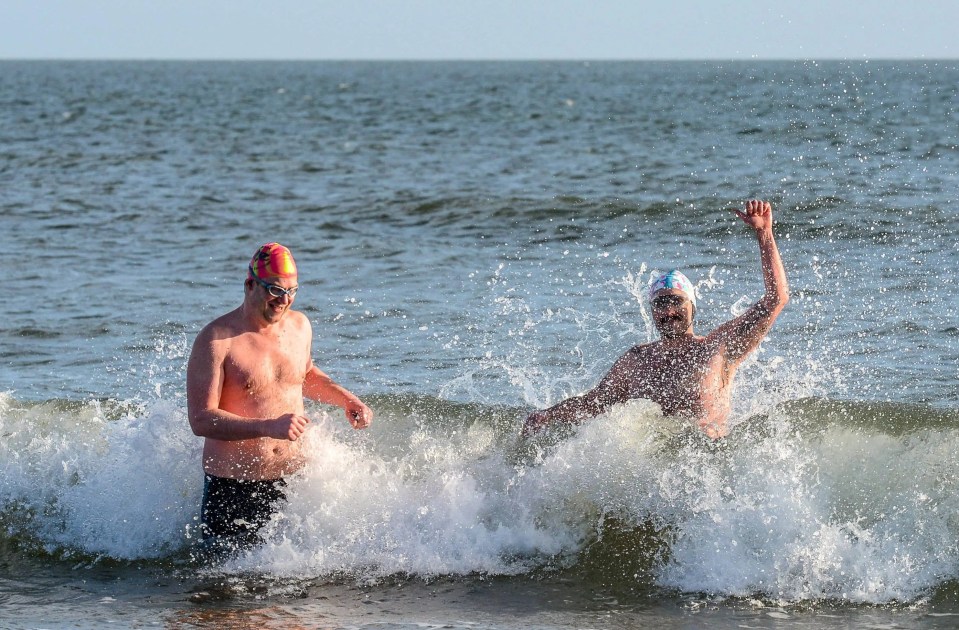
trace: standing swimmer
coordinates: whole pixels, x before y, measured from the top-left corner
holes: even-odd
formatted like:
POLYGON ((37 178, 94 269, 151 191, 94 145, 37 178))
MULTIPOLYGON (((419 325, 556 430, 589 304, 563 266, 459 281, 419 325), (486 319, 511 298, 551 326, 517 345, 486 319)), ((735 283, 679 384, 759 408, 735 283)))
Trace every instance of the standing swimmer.
POLYGON ((312 363, 311 352, 312 329, 306 316, 291 309, 297 290, 297 269, 289 249, 277 243, 267 243, 258 249, 249 264, 242 305, 205 326, 194 342, 187 369, 188 418, 194 434, 204 438, 203 461, 205 479, 202 509, 202 531, 204 542, 227 548, 244 548, 256 544, 258 530, 269 520, 277 501, 284 500, 285 477, 300 469, 304 464, 299 441, 310 421, 304 414, 304 396, 320 402, 340 406, 355 429, 368 428, 374 414, 358 397, 339 385, 312 363))
POLYGON ((768 202, 752 200, 745 204, 745 211, 734 210, 741 219, 753 229, 759 244, 765 292, 762 298, 741 315, 721 325, 705 336, 696 335, 693 330, 696 301, 693 286, 686 276, 675 270, 662 275, 651 285, 649 294, 654 324, 661 337, 660 341, 635 346, 620 358, 596 387, 582 395, 570 398, 548 409, 531 413, 525 421, 523 432, 527 436, 554 421, 575 422, 601 414, 614 405, 638 398, 647 399, 659 404, 664 415, 690 418, 713 440, 728 434, 727 420, 731 409, 731 387, 736 371, 748 354, 757 348, 788 301, 789 293, 785 272, 773 234, 772 208, 768 202))

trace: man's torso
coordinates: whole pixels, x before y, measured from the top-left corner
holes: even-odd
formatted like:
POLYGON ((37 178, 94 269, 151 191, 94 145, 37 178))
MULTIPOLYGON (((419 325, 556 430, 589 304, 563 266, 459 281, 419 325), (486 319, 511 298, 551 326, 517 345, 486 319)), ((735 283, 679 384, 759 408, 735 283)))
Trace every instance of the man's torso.
POLYGON ((735 368, 729 365, 718 342, 708 337, 693 337, 680 344, 665 344, 661 341, 634 347, 628 354, 626 386, 628 399, 639 398, 651 400, 659 404, 665 415, 677 415, 693 419, 701 426, 713 423, 724 429, 724 423, 730 411, 731 382, 735 368))
MULTIPOLYGON (((302 386, 310 360, 310 339, 301 314, 292 312, 272 333, 237 331, 219 342, 228 344, 223 365, 223 381, 219 406, 224 410, 247 418, 275 418, 288 413, 302 414, 304 410, 302 386)), ((299 442, 265 438, 227 441, 206 438, 204 448, 204 468, 207 473, 220 477, 251 480, 276 479, 294 472, 302 466, 299 442)))

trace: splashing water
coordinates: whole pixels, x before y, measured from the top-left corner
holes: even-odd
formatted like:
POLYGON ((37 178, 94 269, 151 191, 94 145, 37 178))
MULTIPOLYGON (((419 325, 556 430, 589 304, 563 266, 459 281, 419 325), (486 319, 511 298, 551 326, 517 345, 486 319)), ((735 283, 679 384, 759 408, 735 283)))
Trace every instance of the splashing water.
MULTIPOLYGON (((896 435, 871 426, 848 426, 848 412, 817 400, 787 397, 736 427, 728 440, 711 444, 694 428, 663 417, 652 403, 636 400, 572 430, 554 430, 528 444, 516 438, 516 410, 440 401, 389 397, 378 400, 378 433, 354 433, 335 415, 311 408, 315 421, 305 439, 310 464, 289 483, 288 500, 265 531, 266 545, 231 561, 218 570, 265 573, 296 578, 345 575, 374 581, 392 575, 518 575, 548 567, 574 571, 583 552, 617 544, 607 526, 617 522, 630 544, 607 552, 624 556, 666 546, 648 568, 654 585, 733 596, 762 595, 778 601, 826 599, 872 602, 915 599, 957 571, 957 464, 950 455, 959 444, 959 434, 917 411, 911 416, 919 428, 896 435)), ((1 417, 4 434, 2 498, 7 525, 35 539, 47 552, 92 554, 118 558, 150 558, 182 553, 190 547, 200 495, 199 446, 180 411, 158 401, 152 408, 38 405, 27 409, 5 396, 1 417), (25 427, 39 428, 28 438, 25 427)), ((865 418, 882 418, 883 409, 865 418)))

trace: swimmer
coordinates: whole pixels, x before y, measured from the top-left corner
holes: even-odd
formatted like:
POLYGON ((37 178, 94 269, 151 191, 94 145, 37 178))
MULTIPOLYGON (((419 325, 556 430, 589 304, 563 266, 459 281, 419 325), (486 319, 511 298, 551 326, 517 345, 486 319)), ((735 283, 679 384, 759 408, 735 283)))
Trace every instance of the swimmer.
POLYGON ((255 544, 257 531, 268 521, 278 501, 284 500, 285 479, 305 465, 299 442, 310 422, 304 411, 304 397, 342 408, 354 429, 368 428, 374 414, 358 397, 339 385, 313 363, 311 355, 312 329, 307 317, 291 308, 299 287, 297 269, 290 250, 277 243, 268 243, 257 249, 248 268, 242 305, 205 326, 196 338, 187 366, 187 396, 188 418, 194 434, 204 438, 202 462, 205 474, 201 527, 204 539, 231 546, 246 547, 255 544))
POLYGON ((633 347, 620 358, 596 387, 582 395, 570 398, 548 409, 531 413, 524 422, 523 433, 528 436, 554 421, 576 423, 603 413, 614 405, 638 398, 651 400, 660 406, 664 415, 687 418, 699 426, 706 435, 715 440, 728 434, 727 420, 731 410, 731 389, 736 370, 748 355, 757 348, 788 301, 789 293, 785 272, 773 234, 773 213, 769 202, 753 200, 746 203, 744 211, 733 210, 753 231, 758 241, 765 291, 762 298, 741 315, 721 325, 705 336, 695 335, 693 322, 696 311, 696 297, 693 285, 681 272, 673 270, 657 278, 650 287, 649 296, 653 321, 661 337, 658 341, 633 347))

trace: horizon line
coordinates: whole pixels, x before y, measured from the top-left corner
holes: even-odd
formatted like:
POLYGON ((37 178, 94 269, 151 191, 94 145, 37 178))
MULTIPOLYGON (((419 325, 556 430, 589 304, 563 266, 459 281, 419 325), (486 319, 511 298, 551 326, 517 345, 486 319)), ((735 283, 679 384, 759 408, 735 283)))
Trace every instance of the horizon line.
POLYGON ((301 57, 145 57, 0 57, 0 62, 14 61, 63 62, 75 61, 84 62, 136 61, 143 62, 355 62, 396 63, 415 62, 458 63, 535 62, 596 63, 621 62, 765 62, 772 61, 817 62, 851 61, 874 62, 907 61, 931 61, 936 62, 959 61, 959 57, 928 57, 922 56, 894 57, 788 57, 784 56, 766 57, 647 57, 643 58, 625 57, 588 57, 578 58, 572 57, 458 58, 454 57, 444 58, 415 57, 401 58, 355 57, 331 57, 323 58, 301 57))

